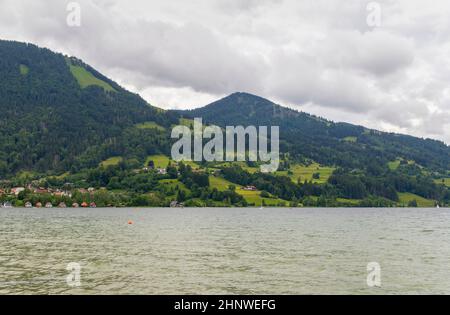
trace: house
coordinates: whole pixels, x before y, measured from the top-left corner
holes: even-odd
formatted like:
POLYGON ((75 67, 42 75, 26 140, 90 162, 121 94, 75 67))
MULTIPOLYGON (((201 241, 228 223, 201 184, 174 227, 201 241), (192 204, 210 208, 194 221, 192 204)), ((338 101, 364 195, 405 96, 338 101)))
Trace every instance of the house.
POLYGON ((44 188, 38 188, 34 190, 34 193, 39 194, 48 194, 49 192, 49 190, 44 188))
POLYGON ((18 196, 21 192, 25 191, 25 188, 23 187, 16 187, 11 189, 11 194, 18 196))
POLYGON ((72 193, 69 191, 63 191, 62 196, 66 196, 67 197, 72 198, 72 193))
POLYGON ((59 190, 56 190, 53 194, 54 196, 59 197, 67 196, 71 197, 69 195, 70 193, 66 191, 62 191, 58 189, 59 190))
POLYGON ((162 175, 166 175, 167 174, 167 170, 162 168, 158 168, 157 171, 158 174, 162 175))
POLYGON ((33 207, 31 202, 26 202, 25 204, 25 208, 32 208, 33 207))
POLYGON ((95 188, 91 187, 89 189, 88 187, 88 192, 91 193, 93 193, 95 190, 95 188))
POLYGON ((89 192, 89 191, 83 188, 81 188, 77 190, 82 194, 88 194, 89 192))
POLYGON ((257 191, 258 189, 254 186, 245 186, 247 187, 243 187, 242 190, 247 191, 257 191))
POLYGON ((5 190, 1 189, 0 190, 0 196, 5 194, 6 193, 5 190))

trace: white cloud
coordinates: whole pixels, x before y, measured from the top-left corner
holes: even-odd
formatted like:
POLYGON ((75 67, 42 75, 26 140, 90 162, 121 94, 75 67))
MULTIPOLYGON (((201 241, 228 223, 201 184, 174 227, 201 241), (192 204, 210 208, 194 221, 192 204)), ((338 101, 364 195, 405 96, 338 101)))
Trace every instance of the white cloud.
POLYGON ((381 0, 381 27, 373 29, 366 24, 368 1, 314 0, 190 0, 135 0, 131 2, 115 0, 78 0, 82 8, 82 28, 69 28, 66 24, 66 4, 70 1, 52 0, 0 0, 0 38, 28 41, 81 58, 108 76, 141 95, 154 104, 166 108, 190 108, 200 106, 234 91, 248 91, 331 119, 347 121, 376 128, 438 138, 450 142, 450 88, 448 84, 450 76, 450 5, 447 0, 436 0, 431 4, 421 0, 381 0))

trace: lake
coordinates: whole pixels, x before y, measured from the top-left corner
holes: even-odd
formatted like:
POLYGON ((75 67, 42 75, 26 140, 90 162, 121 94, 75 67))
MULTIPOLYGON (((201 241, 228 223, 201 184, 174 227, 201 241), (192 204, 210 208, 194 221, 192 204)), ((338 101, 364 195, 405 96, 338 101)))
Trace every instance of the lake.
POLYGON ((450 209, 197 209, 98 209, 0 209, 0 294, 427 294, 450 294, 450 209), (381 268, 381 287, 369 287, 367 281, 367 265, 375 261, 381 268), (79 263, 81 287, 70 287, 66 280, 70 272, 66 270, 69 263, 79 263))

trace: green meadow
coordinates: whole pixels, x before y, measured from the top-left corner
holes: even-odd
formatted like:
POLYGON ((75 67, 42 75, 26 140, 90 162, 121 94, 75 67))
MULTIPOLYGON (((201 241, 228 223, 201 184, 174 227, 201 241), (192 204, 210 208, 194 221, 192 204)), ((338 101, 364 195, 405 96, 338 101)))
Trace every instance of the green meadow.
POLYGON ((112 157, 100 163, 100 166, 105 167, 118 165, 123 159, 122 157, 112 157))
POLYGON ((291 178, 293 182, 297 183, 300 179, 301 182, 308 181, 312 181, 313 183, 317 183, 322 184, 327 182, 329 178, 332 174, 335 169, 331 167, 323 167, 316 163, 314 163, 308 166, 298 164, 292 165, 289 171, 283 171, 277 172, 278 175, 287 176, 291 178), (319 174, 319 178, 313 178, 315 174, 319 174))
POLYGON ((26 76, 29 72, 29 68, 25 65, 21 64, 19 67, 19 68, 21 75, 26 76))
POLYGON ((359 138, 352 136, 348 136, 350 137, 345 137, 343 140, 343 141, 352 143, 356 143, 358 139, 359 138))
POLYGON ((156 129, 160 131, 164 131, 167 130, 163 127, 154 122, 146 122, 144 123, 138 124, 137 123, 136 128, 141 129, 156 129))
POLYGON ((408 206, 408 204, 414 200, 416 200, 418 205, 418 207, 435 207, 436 203, 434 200, 432 200, 426 199, 420 196, 410 193, 398 193, 400 201, 400 204, 404 206, 408 206))
POLYGON ((445 178, 441 179, 436 179, 435 182, 437 184, 442 184, 448 187, 450 187, 450 178, 445 178))
POLYGON ((145 164, 147 166, 150 161, 153 161, 156 168, 167 168, 167 167, 170 163, 170 158, 165 155, 153 155, 147 157, 145 164))
POLYGON ((392 161, 388 163, 388 166, 390 170, 394 171, 398 169, 401 163, 401 160, 394 160, 396 161, 392 161))
POLYGON ((81 88, 85 88, 91 86, 97 86, 102 88, 105 90, 110 92, 115 91, 113 87, 107 83, 97 78, 91 73, 84 68, 80 66, 75 66, 70 64, 69 66, 71 72, 78 82, 81 88))
POLYGON ((212 189, 216 188, 217 190, 222 191, 228 190, 230 186, 236 186, 236 193, 237 193, 244 197, 247 202, 256 206, 260 206, 264 203, 267 206, 276 206, 280 204, 287 204, 287 201, 281 199, 273 198, 261 198, 261 191, 247 191, 242 189, 243 187, 228 181, 220 177, 210 176, 209 180, 210 182, 210 186, 212 189))

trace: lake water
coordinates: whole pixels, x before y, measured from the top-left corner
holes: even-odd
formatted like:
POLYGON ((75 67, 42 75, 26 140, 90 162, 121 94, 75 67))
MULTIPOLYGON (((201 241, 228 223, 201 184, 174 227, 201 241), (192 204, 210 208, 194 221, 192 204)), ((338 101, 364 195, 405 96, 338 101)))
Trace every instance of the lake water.
POLYGON ((423 294, 427 293, 450 294, 450 209, 189 209, 0 209, 0 294, 423 294), (367 264, 376 261, 381 267, 381 288, 370 288, 367 284, 367 264), (69 287, 65 279, 70 272, 65 269, 71 261, 81 265, 81 287, 69 287))

